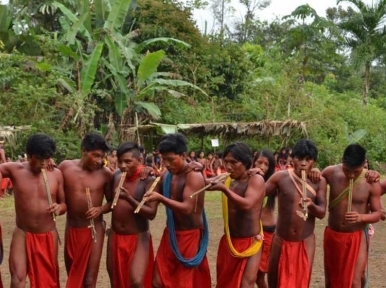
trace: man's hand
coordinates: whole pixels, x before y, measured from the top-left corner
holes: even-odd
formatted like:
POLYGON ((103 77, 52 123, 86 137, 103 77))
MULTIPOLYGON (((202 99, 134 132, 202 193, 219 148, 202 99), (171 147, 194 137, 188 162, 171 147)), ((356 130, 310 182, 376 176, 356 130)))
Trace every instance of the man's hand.
POLYGON ((93 207, 91 208, 87 211, 85 215, 87 219, 92 219, 96 218, 102 214, 102 207, 93 207))
POLYGON ((123 187, 121 187, 120 194, 119 193, 119 198, 126 200, 128 200, 131 196, 130 192, 125 188, 123 187))
POLYGON ((151 167, 146 166, 144 167, 143 168, 141 172, 140 177, 141 180, 145 180, 146 178, 150 176, 154 176, 154 169, 151 167))
POLYGON ((362 222, 362 219, 361 214, 360 214, 356 211, 352 211, 350 212, 346 212, 345 216, 345 220, 349 223, 358 223, 362 222))
POLYGON ((58 203, 54 203, 47 208, 47 209, 49 213, 52 213, 57 216, 58 215, 60 215, 61 211, 61 207, 58 203))
POLYGON ((263 178, 265 174, 260 168, 250 168, 247 172, 247 173, 249 177, 253 176, 257 174, 261 175, 263 178))
POLYGON ((47 168, 45 168, 49 171, 53 171, 56 166, 55 161, 51 158, 49 158, 48 161, 47 168))
POLYGON ((370 184, 375 183, 380 181, 380 173, 374 170, 368 170, 365 175, 365 177, 366 181, 370 184))
POLYGON ((145 193, 143 197, 146 197, 146 202, 151 202, 156 201, 160 202, 161 201, 163 196, 160 193, 156 192, 152 191, 154 192, 149 192, 145 193))
POLYGON ((303 209, 304 209, 303 204, 304 203, 307 208, 312 205, 314 205, 314 203, 311 198, 308 198, 308 197, 304 199, 300 199, 299 203, 299 207, 303 209))
POLYGON ((311 182, 317 184, 315 183, 319 183, 322 175, 321 171, 317 168, 312 168, 309 172, 307 176, 307 178, 311 180, 311 182))
POLYGON ((192 171, 195 171, 200 172, 204 170, 204 166, 201 163, 192 161, 193 162, 189 162, 186 167, 186 173, 188 173, 192 171))

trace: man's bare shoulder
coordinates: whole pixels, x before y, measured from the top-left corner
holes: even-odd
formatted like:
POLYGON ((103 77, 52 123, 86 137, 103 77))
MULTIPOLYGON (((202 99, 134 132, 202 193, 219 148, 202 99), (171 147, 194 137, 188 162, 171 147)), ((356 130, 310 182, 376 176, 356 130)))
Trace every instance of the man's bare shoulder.
POLYGON ((77 159, 73 159, 75 160, 65 160, 61 162, 58 166, 58 170, 59 168, 62 172, 63 170, 64 169, 65 169, 76 166, 79 162, 81 160, 77 159))
POLYGON ((201 171, 197 171, 193 170, 186 173, 186 180, 187 182, 196 181, 201 179, 204 180, 204 176, 202 175, 201 171))
POLYGON ((1 167, 4 167, 8 169, 8 170, 21 169, 27 168, 27 162, 8 162, 0 164, 1 167))
POLYGON ((256 174, 251 176, 250 176, 248 180, 248 185, 264 185, 265 182, 263 176, 259 175, 261 174, 256 174))

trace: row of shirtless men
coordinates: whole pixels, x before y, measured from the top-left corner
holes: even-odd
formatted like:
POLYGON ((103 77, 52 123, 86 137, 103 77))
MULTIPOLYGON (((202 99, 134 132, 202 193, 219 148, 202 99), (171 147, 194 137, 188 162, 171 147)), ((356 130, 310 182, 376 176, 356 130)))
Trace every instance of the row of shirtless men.
POLYGON ((121 144, 117 150, 118 169, 114 172, 103 166, 104 156, 110 149, 101 134, 89 133, 81 140, 81 159, 65 160, 56 167, 50 167, 50 159, 55 154, 56 142, 46 134, 33 134, 26 143, 28 162, 8 162, 0 165, 0 177, 9 177, 13 183, 16 217, 16 226, 13 232, 9 256, 11 287, 25 287, 28 276, 31 287, 60 287, 58 259, 58 235, 55 219, 66 213, 65 241, 64 246, 68 288, 96 287, 105 234, 103 214, 113 212, 107 243, 107 270, 113 288, 141 287, 209 288, 212 284, 208 261, 206 256, 209 236, 204 206, 204 191, 222 191, 224 233, 218 246, 216 284, 218 288, 253 287, 280 287, 309 288, 315 249, 315 218, 324 219, 328 207, 328 223, 324 233, 324 260, 326 287, 347 288, 364 286, 368 247, 367 225, 383 219, 380 197, 386 183, 380 183, 378 172, 365 169, 366 150, 358 144, 350 144, 345 150, 340 164, 327 167, 321 172, 313 167, 318 155, 317 146, 309 139, 300 139, 292 149, 292 169, 275 172, 275 159, 270 151, 262 150, 254 158, 249 147, 241 142, 231 143, 224 151, 222 159, 227 172, 211 178, 206 177, 200 164, 186 161, 188 140, 180 133, 165 135, 159 144, 158 149, 166 169, 159 177, 152 176, 152 168, 143 166, 142 155, 136 143, 128 142, 121 144), (167 223, 155 257, 148 222, 155 218, 159 202, 166 208, 167 223), (276 197, 278 206, 277 220, 275 214, 276 197), (329 203, 325 200, 329 184, 329 203))

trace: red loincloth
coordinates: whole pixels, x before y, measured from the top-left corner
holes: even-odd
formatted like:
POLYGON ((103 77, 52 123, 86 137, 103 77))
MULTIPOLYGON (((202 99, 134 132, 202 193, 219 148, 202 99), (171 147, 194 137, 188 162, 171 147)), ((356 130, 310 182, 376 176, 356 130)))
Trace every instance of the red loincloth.
POLYGON ((68 230, 66 234, 66 239, 65 245, 66 253, 71 263, 66 286, 68 288, 82 288, 85 274, 87 269, 90 256, 91 252, 92 242, 93 241, 92 237, 91 228, 78 228, 68 227, 68 230))
MULTIPOLYGON (((235 288, 240 287, 242 279, 247 262, 249 258, 242 258, 234 257, 230 252, 226 237, 227 236, 223 235, 220 241, 218 250, 216 266, 217 274, 217 283, 216 287, 221 288, 235 288)), ((254 241, 256 237, 249 237, 247 238, 232 238, 232 242, 234 247, 237 251, 243 251, 250 247, 254 241)))
MULTIPOLYGON (((130 269, 137 246, 138 235, 124 235, 113 233, 112 245, 113 269, 113 279, 114 287, 125 288, 130 288, 129 276, 130 274, 130 269)), ((144 284, 143 288, 152 288, 152 280, 154 264, 154 253, 152 241, 150 237, 149 244, 149 253, 147 270, 143 284, 144 284)))
POLYGON ((34 233, 26 232, 26 245, 28 268, 28 276, 30 280, 30 288, 53 288, 60 287, 59 270, 58 262, 56 253, 57 249, 56 247, 53 233, 58 233, 51 231, 49 232, 36 234, 34 233))
POLYGON ((13 188, 12 182, 11 182, 10 178, 4 178, 2 179, 1 188, 2 190, 6 190, 8 187, 13 188))
MULTIPOLYGON (((298 242, 294 242, 288 241, 281 239, 282 242, 281 247, 281 252, 279 261, 278 266, 278 278, 277 287, 289 287, 304 288, 308 288, 310 283, 311 273, 305 242, 307 239, 298 242)), ((313 234, 309 237, 315 237, 313 234)), ((279 237, 276 234, 275 237, 279 237)))
POLYGON ((356 265, 363 232, 362 230, 350 233, 338 232, 326 227, 324 235, 324 259, 326 283, 332 288, 352 287, 352 285, 354 274, 354 270, 356 265))
POLYGON ((264 231, 264 239, 263 243, 262 252, 261 258, 259 266, 259 271, 266 273, 268 272, 269 256, 270 254, 272 241, 274 233, 264 231))
MULTIPOLYGON (((207 257, 205 256, 200 265, 194 268, 189 268, 183 265, 175 256, 171 248, 171 245, 169 241, 169 232, 168 228, 165 228, 157 253, 155 261, 158 267, 158 271, 162 284, 163 288, 181 287, 182 288, 211 288, 211 279, 207 257)), ((185 258, 191 258, 195 256, 199 248, 201 233, 201 229, 194 229, 190 230, 176 230, 176 237, 180 253, 185 258)))

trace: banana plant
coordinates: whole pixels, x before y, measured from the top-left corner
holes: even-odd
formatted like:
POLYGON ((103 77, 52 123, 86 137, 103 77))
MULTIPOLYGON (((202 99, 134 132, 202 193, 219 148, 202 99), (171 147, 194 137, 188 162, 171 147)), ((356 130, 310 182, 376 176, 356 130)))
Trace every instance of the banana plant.
POLYGON ((151 53, 142 54, 146 46, 158 41, 175 43, 186 47, 191 47, 187 43, 173 38, 155 38, 137 44, 132 40, 138 32, 132 31, 126 34, 121 34, 127 12, 132 4, 131 0, 118 0, 112 1, 94 0, 92 9, 83 4, 85 8, 78 14, 73 13, 62 4, 57 2, 53 3, 54 7, 60 10, 64 16, 59 20, 64 31, 63 38, 66 43, 59 48, 62 54, 74 67, 76 78, 74 82, 67 79, 60 79, 60 84, 68 90, 75 91, 77 96, 83 95, 73 102, 79 106, 70 108, 67 115, 64 119, 64 124, 68 123, 69 118, 77 119, 84 108, 83 103, 87 102, 96 90, 108 90, 113 99, 115 111, 121 118, 121 124, 133 122, 133 112, 146 115, 153 119, 158 119, 162 116, 160 109, 154 102, 155 97, 165 92, 175 97, 180 97, 185 95, 173 89, 184 86, 199 90, 204 93, 201 89, 188 82, 181 80, 171 79, 172 74, 157 72, 158 66, 165 56, 165 52, 162 50, 151 53), (91 14, 92 24, 91 30, 88 25, 91 14), (83 102, 78 100, 83 98, 83 102))

